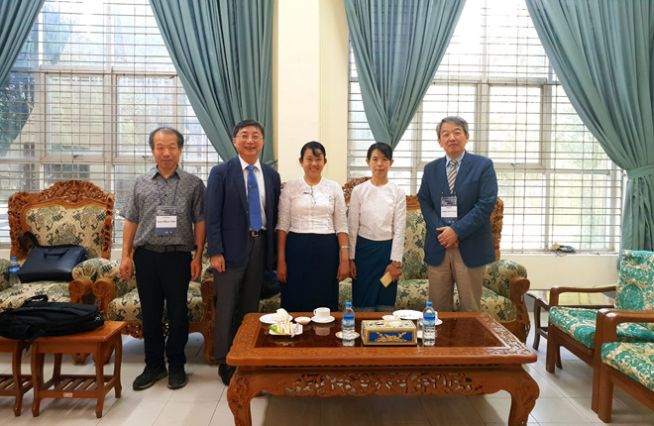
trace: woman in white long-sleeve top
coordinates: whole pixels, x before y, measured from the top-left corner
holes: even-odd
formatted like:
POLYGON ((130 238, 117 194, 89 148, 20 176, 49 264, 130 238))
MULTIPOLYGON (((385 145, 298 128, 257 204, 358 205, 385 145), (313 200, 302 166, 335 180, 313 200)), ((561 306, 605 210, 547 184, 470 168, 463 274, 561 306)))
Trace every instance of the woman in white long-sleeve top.
POLYGON ((326 152, 324 146, 318 142, 312 141, 304 145, 301 150, 300 163, 304 171, 303 178, 287 181, 282 190, 279 203, 279 217, 277 226, 278 238, 278 252, 277 275, 281 285, 281 303, 283 308, 289 311, 311 311, 317 307, 328 307, 334 311, 338 310, 339 280, 349 277, 349 264, 346 208, 342 188, 334 181, 322 178, 321 174, 326 162, 326 152))
POLYGON ((353 305, 358 309, 383 311, 392 310, 395 303, 397 291, 397 280, 400 276, 405 236, 406 200, 404 192, 388 179, 388 172, 393 162, 391 146, 383 143, 375 143, 368 149, 366 161, 372 173, 371 179, 354 187, 350 200, 348 222, 350 250, 350 271, 353 278, 353 305), (388 272, 392 281, 387 287, 381 284, 380 280, 388 272))

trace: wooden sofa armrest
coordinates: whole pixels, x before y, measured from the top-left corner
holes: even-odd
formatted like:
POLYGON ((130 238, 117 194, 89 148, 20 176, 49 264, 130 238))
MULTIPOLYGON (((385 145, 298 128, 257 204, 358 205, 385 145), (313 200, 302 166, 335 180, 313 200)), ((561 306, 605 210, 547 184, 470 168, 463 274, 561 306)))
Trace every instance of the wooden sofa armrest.
POLYGON ((73 303, 79 304, 84 302, 84 296, 92 294, 92 282, 89 278, 85 277, 80 277, 70 282, 68 288, 71 301, 73 303))
MULTIPOLYGON (((557 306, 559 305, 559 295, 563 293, 573 292, 578 293, 603 293, 612 291, 616 291, 616 285, 609 285, 611 286, 597 287, 575 287, 555 286, 550 289, 549 299, 549 303, 550 307, 557 306)), ((593 305, 588 307, 599 308, 613 308, 613 305, 593 305)))
POLYGON ((92 285, 92 291, 96 298, 96 302, 98 307, 102 314, 106 316, 108 312, 108 306, 111 301, 116 297, 117 291, 116 285, 111 281, 107 279, 101 278, 95 281, 92 285))
POLYGON ((520 332, 518 336, 524 344, 531 327, 531 321, 530 323, 528 312, 525 301, 524 296, 530 287, 530 282, 528 278, 523 276, 514 276, 509 283, 509 297, 516 308, 517 317, 516 320, 521 326, 520 332))
POLYGON ((596 321, 595 348, 600 348, 603 343, 617 341, 617 326, 622 323, 654 323, 654 311, 641 311, 623 310, 603 308, 599 310, 596 321))

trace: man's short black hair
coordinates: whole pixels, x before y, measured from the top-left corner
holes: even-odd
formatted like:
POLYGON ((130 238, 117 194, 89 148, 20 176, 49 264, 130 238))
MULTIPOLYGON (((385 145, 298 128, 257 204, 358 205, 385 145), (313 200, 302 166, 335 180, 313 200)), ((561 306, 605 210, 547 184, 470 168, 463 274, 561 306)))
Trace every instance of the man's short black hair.
POLYGON ((182 149, 184 144, 184 138, 182 134, 177 130, 171 127, 163 126, 157 128, 150 133, 148 141, 149 145, 152 151, 154 148, 154 137, 157 133, 170 134, 174 134, 177 139, 177 144, 179 149, 182 149))
POLYGON ((232 139, 236 138, 238 134, 242 129, 246 127, 253 126, 257 127, 261 133, 262 137, 265 137, 265 134, 263 126, 258 121, 250 119, 246 119, 236 124, 233 129, 232 134, 232 139))

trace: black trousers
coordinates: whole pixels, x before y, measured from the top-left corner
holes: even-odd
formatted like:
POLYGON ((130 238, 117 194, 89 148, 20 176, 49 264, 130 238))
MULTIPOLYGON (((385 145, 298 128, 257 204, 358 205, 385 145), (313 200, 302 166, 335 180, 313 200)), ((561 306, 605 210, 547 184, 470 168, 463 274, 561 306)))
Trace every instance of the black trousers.
POLYGON ((164 357, 164 349, 170 366, 182 366, 186 363, 185 347, 188 340, 189 324, 187 310, 187 295, 191 273, 190 265, 191 259, 191 252, 170 252, 160 253, 147 250, 143 248, 137 248, 134 255, 135 271, 138 292, 141 304, 144 342, 145 350, 145 362, 147 366, 156 367, 165 366, 164 357), (168 320, 168 338, 166 342, 163 329, 164 305, 166 309, 166 316, 168 320))

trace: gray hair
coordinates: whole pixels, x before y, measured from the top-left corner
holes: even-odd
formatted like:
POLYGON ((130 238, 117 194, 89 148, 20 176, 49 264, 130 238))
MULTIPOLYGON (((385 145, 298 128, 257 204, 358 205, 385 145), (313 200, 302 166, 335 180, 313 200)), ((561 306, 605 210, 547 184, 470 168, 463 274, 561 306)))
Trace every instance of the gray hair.
POLYGON ((436 130, 438 139, 440 139, 440 130, 443 123, 450 123, 462 128, 466 136, 469 137, 468 124, 466 120, 459 116, 449 116, 444 118, 443 118, 437 126, 436 130))

